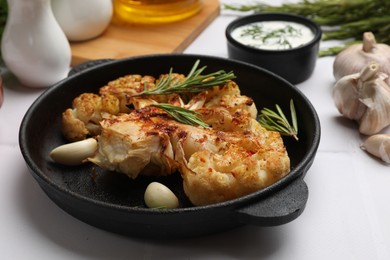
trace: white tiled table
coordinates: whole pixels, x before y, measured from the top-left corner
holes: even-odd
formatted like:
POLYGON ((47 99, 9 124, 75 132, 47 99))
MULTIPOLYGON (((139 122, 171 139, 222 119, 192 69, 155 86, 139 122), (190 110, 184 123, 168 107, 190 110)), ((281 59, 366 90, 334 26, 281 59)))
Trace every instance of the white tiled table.
MULTIPOLYGON (((54 204, 42 191, 29 173, 25 165, 18 146, 18 131, 23 115, 31 104, 44 90, 24 88, 10 75, 3 71, 6 86, 4 90, 5 100, 0 112, 0 246, 0 259, 273 259, 277 260, 286 259, 310 260, 315 259, 382 259, 390 259, 390 166, 383 164, 369 156, 359 148, 362 139, 353 123, 341 119, 334 105, 330 94, 333 83, 332 68, 333 58, 327 57, 318 60, 313 76, 305 82, 296 86, 310 99, 317 111, 322 125, 322 134, 321 143, 314 163, 305 178, 309 188, 309 199, 305 210, 299 218, 283 226, 265 228, 250 226, 211 236, 180 241, 146 241, 121 236, 94 228, 70 216, 54 204)), ((215 20, 193 43, 185 52, 227 57, 224 29, 235 16, 223 15, 215 20)))

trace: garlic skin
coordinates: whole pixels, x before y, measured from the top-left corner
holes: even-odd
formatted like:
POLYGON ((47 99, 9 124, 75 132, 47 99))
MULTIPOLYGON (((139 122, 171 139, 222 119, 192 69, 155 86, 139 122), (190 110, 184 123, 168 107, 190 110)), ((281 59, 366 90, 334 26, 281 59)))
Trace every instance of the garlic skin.
POLYGON ((371 136, 365 140, 365 141, 361 146, 362 149, 379 158, 385 162, 390 164, 390 134, 377 134, 371 136))
POLYGON ((379 133, 384 128, 390 125, 390 88, 384 80, 388 78, 388 76, 380 71, 380 67, 377 63, 373 62, 365 66, 360 73, 345 76, 338 80, 334 86, 332 92, 333 99, 337 108, 342 115, 350 119, 357 121, 359 125, 359 132, 366 135, 371 135, 379 133))
MULTIPOLYGON (((372 32, 365 32, 363 35, 363 42, 360 44, 354 44, 350 46, 346 49, 341 52, 337 55, 333 64, 333 74, 336 81, 347 75, 358 73, 370 62, 375 62, 380 65, 382 72, 390 76, 390 46, 386 44, 376 43, 375 37, 372 32)), ((386 83, 390 84, 390 79, 386 78, 386 83)))

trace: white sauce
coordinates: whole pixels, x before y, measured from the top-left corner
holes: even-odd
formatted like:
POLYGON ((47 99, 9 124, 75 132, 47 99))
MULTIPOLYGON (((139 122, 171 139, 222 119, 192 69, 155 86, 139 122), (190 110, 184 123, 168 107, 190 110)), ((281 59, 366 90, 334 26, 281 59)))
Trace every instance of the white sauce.
POLYGON ((271 50, 282 50, 296 48, 310 42, 314 38, 314 34, 311 29, 304 25, 299 23, 283 21, 264 21, 262 22, 257 22, 238 27, 232 31, 231 35, 234 39, 243 44, 249 46, 260 49, 271 50))

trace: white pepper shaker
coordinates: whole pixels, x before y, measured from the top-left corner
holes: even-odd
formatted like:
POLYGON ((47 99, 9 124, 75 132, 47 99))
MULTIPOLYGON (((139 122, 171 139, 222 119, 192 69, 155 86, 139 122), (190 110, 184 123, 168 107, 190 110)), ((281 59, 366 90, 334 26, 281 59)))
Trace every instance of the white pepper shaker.
POLYGON ((15 75, 22 84, 31 87, 48 87, 66 77, 70 67, 71 59, 71 51, 69 43, 64 33, 54 17, 51 7, 51 0, 7 0, 8 4, 8 17, 2 39, 1 49, 3 59, 7 68, 15 75))
POLYGON ((94 38, 102 34, 108 26, 111 20, 113 13, 113 9, 112 0, 52 0, 52 7, 54 15, 63 30, 70 41, 82 41, 94 38))

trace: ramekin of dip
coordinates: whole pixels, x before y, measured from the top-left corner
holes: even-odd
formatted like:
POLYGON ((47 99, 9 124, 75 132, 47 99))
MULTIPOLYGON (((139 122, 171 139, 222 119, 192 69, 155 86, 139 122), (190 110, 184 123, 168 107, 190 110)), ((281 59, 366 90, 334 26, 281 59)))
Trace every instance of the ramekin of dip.
POLYGON ((229 58, 243 61, 257 65, 270 71, 282 77, 293 84, 301 83, 309 78, 313 72, 316 63, 322 31, 318 25, 305 17, 283 13, 262 13, 245 16, 237 19, 230 23, 226 29, 227 46, 229 58))

